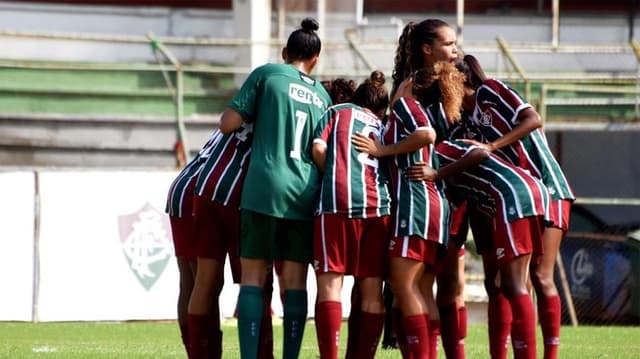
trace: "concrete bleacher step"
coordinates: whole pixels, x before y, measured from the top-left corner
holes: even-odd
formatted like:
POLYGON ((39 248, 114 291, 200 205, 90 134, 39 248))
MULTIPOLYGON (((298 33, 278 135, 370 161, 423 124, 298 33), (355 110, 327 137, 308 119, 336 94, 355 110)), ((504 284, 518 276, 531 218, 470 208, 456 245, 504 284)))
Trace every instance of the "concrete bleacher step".
MULTIPOLYGON (((143 64, 107 64, 5 63, 0 61, 0 165, 26 166, 172 166, 176 163, 173 149, 176 139, 176 108, 173 96, 162 73, 143 64)), ((184 73, 183 116, 187 132, 187 144, 192 151, 197 151, 217 124, 217 118, 235 92, 232 75, 195 71, 184 73)), ((168 71, 167 76, 175 87, 175 73, 168 71)))
MULTIPOLYGON (((68 166, 91 167, 115 166, 170 167, 176 164, 174 149, 177 131, 174 118, 165 117, 109 117, 58 115, 0 115, 0 166, 68 166)), ((185 119, 187 145, 192 154, 197 152, 213 130, 217 127, 219 115, 192 116, 185 119)))
MULTIPOLYGON (((15 63, 0 63, 0 106, 2 113, 37 114, 104 115, 114 115, 173 116, 175 111, 173 93, 168 86, 162 72, 156 67, 132 64, 124 65, 113 65, 77 64, 73 67, 67 64, 45 63, 15 63)), ((185 72, 183 77, 184 91, 183 115, 219 113, 234 92, 233 78, 229 75, 198 72, 185 72)), ((168 71, 167 76, 172 86, 176 86, 175 72, 168 71)))

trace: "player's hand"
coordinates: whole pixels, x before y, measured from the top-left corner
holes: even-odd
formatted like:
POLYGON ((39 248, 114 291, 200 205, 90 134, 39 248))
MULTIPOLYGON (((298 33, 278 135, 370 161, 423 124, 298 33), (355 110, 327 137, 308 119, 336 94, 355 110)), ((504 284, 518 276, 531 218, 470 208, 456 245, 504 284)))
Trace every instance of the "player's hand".
POLYGON ((463 139, 459 140, 461 141, 468 144, 476 146, 489 152, 493 152, 494 148, 491 143, 484 143, 471 139, 463 139))
POLYGON ((405 169, 405 176, 410 179, 416 181, 432 181, 436 180, 438 172, 427 164, 426 162, 418 162, 413 165, 405 169))
POLYGON ((355 133, 352 139, 352 143, 357 150, 371 155, 375 157, 381 157, 383 154, 383 145, 378 139, 374 139, 370 137, 364 135, 360 133, 355 133))

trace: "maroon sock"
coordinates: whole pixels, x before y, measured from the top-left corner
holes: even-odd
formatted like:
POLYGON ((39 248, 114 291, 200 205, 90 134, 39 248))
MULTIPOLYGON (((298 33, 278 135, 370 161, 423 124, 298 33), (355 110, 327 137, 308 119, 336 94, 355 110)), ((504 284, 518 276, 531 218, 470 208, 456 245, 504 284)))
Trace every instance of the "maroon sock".
POLYGON ((451 359, 461 359, 458 355, 457 347, 459 342, 459 320, 458 311, 454 303, 448 305, 440 306, 439 310, 441 325, 441 331, 442 343, 446 358, 451 359))
POLYGON ((354 329, 354 333, 357 337, 356 341, 357 345, 354 352, 355 356, 352 358, 365 359, 373 359, 375 356, 384 325, 385 313, 378 313, 360 312, 361 319, 359 328, 354 329))
POLYGON ((466 339, 467 333, 467 320, 468 316, 466 306, 462 306, 458 308, 458 320, 459 324, 458 331, 458 338, 462 340, 466 339))
POLYGON ((396 341, 401 352, 403 358, 408 358, 409 353, 408 349, 408 345, 406 340, 406 336, 404 331, 404 327, 402 311, 398 308, 392 308, 392 325, 395 332, 396 337, 396 341))
POLYGON ((529 294, 523 294, 509 300, 513 315, 512 327, 511 332, 512 344, 515 359, 536 359, 536 344, 535 315, 534 308, 529 294))
POLYGON ((217 300, 215 300, 212 305, 212 312, 208 315, 209 322, 207 330, 209 335, 209 339, 208 358, 213 359, 218 359, 222 358, 222 332, 220 329, 220 315, 219 304, 217 300))
POLYGON ((181 324, 179 324, 179 327, 181 335, 182 342, 186 351, 187 355, 189 352, 189 344, 188 325, 188 320, 187 323, 181 324))
POLYGON ((429 347, 429 358, 433 359, 437 359, 438 339, 440 332, 441 320, 428 320, 428 315, 425 315, 425 317, 428 321, 428 325, 429 347))
POLYGON ((553 296, 543 296, 538 298, 538 314, 543 336, 544 348, 544 359, 557 359, 560 340, 561 301, 559 295, 553 296))
POLYGON ((488 320, 489 340, 491 359, 507 359, 507 353, 508 337, 511 330, 511 325, 512 317, 511 306, 509 302, 503 294, 501 293, 495 295, 489 295, 488 312, 488 320))
POLYGON ((345 359, 351 359, 358 358, 358 340, 360 333, 360 328, 362 325, 362 323, 367 324, 366 322, 362 322, 361 317, 360 299, 358 295, 352 291, 351 308, 348 320, 347 347, 345 357, 345 359))
POLYGON ((428 345, 429 341, 428 328, 428 323, 424 314, 420 314, 407 317, 404 317, 403 322, 403 327, 405 334, 409 357, 413 359, 429 359, 429 350, 428 345))
POLYGON ((207 358, 210 344, 210 337, 211 329, 210 331, 211 320, 209 315, 202 315, 188 314, 188 326, 190 335, 189 338, 189 351, 188 355, 190 359, 207 358))
POLYGON ((325 301, 316 304, 315 319, 317 339, 321 358, 325 359, 338 359, 339 338, 342 318, 342 306, 340 302, 332 301, 325 301))
POLYGON ((465 359, 465 339, 467 335, 467 323, 468 316, 466 306, 462 306, 458 308, 458 320, 459 324, 458 331, 458 344, 456 348, 457 353, 456 354, 457 358, 461 359, 465 359))

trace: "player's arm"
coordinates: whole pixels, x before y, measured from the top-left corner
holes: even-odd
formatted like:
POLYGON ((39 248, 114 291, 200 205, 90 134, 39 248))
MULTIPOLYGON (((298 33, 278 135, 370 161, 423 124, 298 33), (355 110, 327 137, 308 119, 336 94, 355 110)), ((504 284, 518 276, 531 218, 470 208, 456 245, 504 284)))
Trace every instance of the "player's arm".
POLYGON ((359 133, 354 134, 352 141, 355 148, 359 151, 364 152, 376 157, 382 157, 405 153, 410 153, 416 151, 425 146, 434 143, 436 138, 435 130, 434 132, 432 128, 423 128, 413 132, 407 137, 396 143, 387 145, 383 145, 378 139, 374 139, 359 133))
POLYGON ((473 140, 462 140, 462 141, 480 146, 491 152, 511 144, 529 135, 533 131, 541 127, 542 127, 542 120, 536 111, 531 108, 526 108, 518 113, 517 117, 519 124, 510 131, 494 141, 489 143, 483 144, 473 140))
POLYGON ((419 181, 423 180, 430 181, 434 181, 446 178, 465 171, 485 161, 489 157, 490 153, 485 149, 478 147, 473 147, 460 159, 437 169, 434 169, 424 162, 418 162, 405 170, 405 174, 408 179, 419 181))
POLYGON ((226 108, 221 117, 219 127, 221 132, 225 134, 233 132, 241 127, 244 120, 242 116, 237 111, 233 109, 228 107, 226 108))
POLYGON ((482 148, 476 147, 472 147, 463 157, 456 161, 442 167, 436 170, 436 180, 446 178, 458 174, 478 165, 488 159, 490 155, 488 151, 482 148))
POLYGON ((326 152, 327 146, 325 142, 319 139, 315 139, 313 143, 311 152, 312 158, 314 162, 321 172, 324 173, 326 158, 326 152))

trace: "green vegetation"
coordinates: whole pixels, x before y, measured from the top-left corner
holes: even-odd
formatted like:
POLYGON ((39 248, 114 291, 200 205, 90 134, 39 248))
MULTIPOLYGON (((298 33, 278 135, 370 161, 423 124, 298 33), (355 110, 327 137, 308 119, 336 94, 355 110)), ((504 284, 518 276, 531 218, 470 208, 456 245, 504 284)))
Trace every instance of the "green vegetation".
MULTIPOLYGON (((148 322, 128 322, 119 323, 0 323, 0 358, 186 358, 179 337, 178 327, 175 322, 152 323, 148 322)), ((578 358, 640 358, 640 327, 595 327, 585 326, 575 328, 563 326, 562 331, 561 357, 565 359, 578 358)), ((469 335, 466 341, 467 358, 488 358, 486 339, 486 325, 476 324, 469 326, 469 335)), ((224 358, 239 358, 239 351, 236 328, 232 320, 223 325, 224 337, 224 358)), ((315 329, 313 323, 309 322, 306 328, 305 337, 300 358, 319 358, 315 336, 315 329)), ((275 358, 281 357, 281 343, 282 327, 278 325, 274 326, 275 337, 275 358)), ((401 358, 398 350, 379 350, 377 358, 401 358)), ((343 327, 341 348, 344 352, 346 340, 343 327)), ((439 350, 439 357, 444 358, 443 350, 439 350)), ((539 343, 538 348, 540 354, 542 349, 539 343)))

